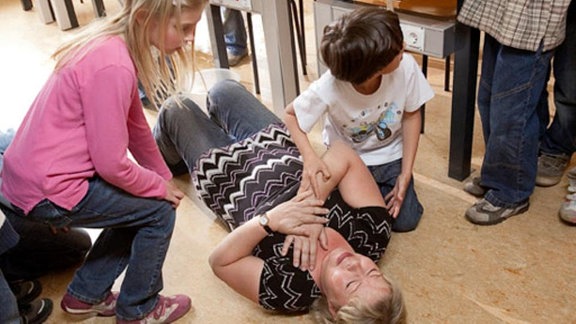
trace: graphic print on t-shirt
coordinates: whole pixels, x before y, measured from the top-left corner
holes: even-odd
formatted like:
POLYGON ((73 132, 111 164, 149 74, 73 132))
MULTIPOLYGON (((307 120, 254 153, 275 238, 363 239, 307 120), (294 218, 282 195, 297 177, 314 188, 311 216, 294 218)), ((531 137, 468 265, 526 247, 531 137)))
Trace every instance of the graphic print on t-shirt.
MULTIPOLYGON (((351 138, 354 143, 362 143, 374 133, 379 141, 384 141, 392 135, 391 125, 398 123, 401 117, 401 111, 396 103, 392 102, 386 110, 380 114, 376 120, 372 121, 361 121, 359 124, 351 126, 343 125, 350 135, 351 138)), ((351 123, 355 123, 356 121, 352 119, 351 123)))

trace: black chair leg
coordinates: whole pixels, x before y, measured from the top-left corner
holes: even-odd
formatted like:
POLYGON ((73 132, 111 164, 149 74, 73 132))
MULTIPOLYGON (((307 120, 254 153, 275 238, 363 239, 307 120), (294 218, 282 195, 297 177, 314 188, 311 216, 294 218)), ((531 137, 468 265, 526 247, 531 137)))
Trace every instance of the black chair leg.
POLYGON ((300 0, 300 13, 297 8, 295 0, 291 0, 289 1, 291 12, 291 16, 294 21, 295 31, 299 49, 299 53, 301 58, 301 63, 302 67, 303 75, 307 75, 306 62, 305 40, 304 31, 304 25, 303 2, 304 1, 300 0))
POLYGON ((33 4, 31 0, 21 0, 21 3, 24 11, 28 11, 32 9, 33 8, 33 4))
POLYGON ((254 79, 255 92, 256 94, 260 94, 260 90, 259 77, 257 65, 257 60, 255 48, 252 17, 251 13, 248 12, 247 14, 248 33, 250 45, 251 56, 254 79))
POLYGON ((451 57, 452 56, 448 55, 445 60, 445 70, 444 87, 444 91, 450 91, 450 77, 451 61, 451 57))

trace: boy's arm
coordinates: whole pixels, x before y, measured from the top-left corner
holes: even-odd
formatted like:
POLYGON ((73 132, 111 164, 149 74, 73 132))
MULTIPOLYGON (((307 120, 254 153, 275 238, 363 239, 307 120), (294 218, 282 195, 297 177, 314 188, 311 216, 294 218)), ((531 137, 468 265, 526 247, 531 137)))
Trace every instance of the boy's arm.
POLYGON ((421 113, 419 109, 413 112, 404 112, 402 122, 402 134, 403 148, 402 167, 401 172, 396 181, 395 187, 385 198, 387 204, 387 208, 392 216, 396 218, 398 215, 404 199, 407 188, 412 177, 413 168, 420 136, 421 124, 421 113))
POLYGON ((302 156, 304 167, 301 185, 299 192, 306 190, 311 186, 314 193, 318 196, 318 185, 315 174, 322 173, 325 180, 330 179, 330 173, 328 167, 318 155, 313 148, 306 133, 300 128, 294 109, 293 103, 290 103, 285 110, 285 112, 283 120, 287 127, 294 142, 298 148, 302 156))
POLYGON ((422 119, 420 109, 413 112, 404 112, 402 124, 403 148, 403 158, 401 175, 407 176, 409 180, 412 175, 412 172, 417 151, 420 135, 422 119))
POLYGON ((317 156, 307 136, 307 133, 303 131, 300 127, 295 113, 293 104, 291 102, 285 110, 283 120, 287 127, 293 140, 298 148, 305 161, 309 155, 317 156))

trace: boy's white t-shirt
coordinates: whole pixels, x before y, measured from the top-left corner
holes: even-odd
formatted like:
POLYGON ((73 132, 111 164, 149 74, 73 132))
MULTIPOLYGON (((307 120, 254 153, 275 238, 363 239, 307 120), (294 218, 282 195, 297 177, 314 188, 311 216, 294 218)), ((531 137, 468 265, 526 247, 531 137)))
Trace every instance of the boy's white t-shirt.
POLYGON ((310 87, 294 100, 293 104, 295 113, 300 127, 303 131, 308 133, 321 117, 325 115, 322 136, 325 145, 329 146, 332 141, 339 139, 349 143, 358 153, 366 165, 380 165, 402 158, 402 128, 401 122, 404 111, 411 112, 418 110, 422 105, 433 97, 434 93, 414 58, 410 54, 404 53, 399 67, 391 73, 382 75, 381 84, 377 91, 369 95, 365 95, 356 91, 350 82, 338 80, 328 71, 310 85, 310 87))

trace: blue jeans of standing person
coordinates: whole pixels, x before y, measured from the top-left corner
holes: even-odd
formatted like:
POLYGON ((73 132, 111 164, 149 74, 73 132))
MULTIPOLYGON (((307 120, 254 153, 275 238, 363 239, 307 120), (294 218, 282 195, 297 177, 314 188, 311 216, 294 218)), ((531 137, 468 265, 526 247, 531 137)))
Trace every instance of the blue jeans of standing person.
POLYGON ((486 33, 483 51, 482 70, 478 93, 478 104, 485 144, 485 153, 481 173, 481 184, 489 188, 484 198, 497 207, 513 208, 526 202, 534 190, 537 167, 537 158, 539 142, 540 122, 538 107, 541 95, 546 84, 553 51, 539 51, 534 52, 515 49, 503 45, 486 33))
POLYGON ((238 82, 230 80, 225 80, 219 82, 209 90, 207 100, 208 115, 195 103, 187 98, 183 98, 182 107, 173 99, 166 102, 159 113, 158 119, 153 131, 157 143, 168 165, 172 168, 184 162, 190 172, 193 169, 198 158, 205 152, 212 148, 223 147, 247 138, 273 123, 280 122, 279 118, 267 108, 238 82))
POLYGON ((225 8, 223 16, 224 14, 223 28, 225 44, 229 54, 236 56, 242 56, 247 53, 247 37, 246 30, 243 17, 241 11, 238 10, 225 8))
MULTIPOLYGON (((566 28, 566 39, 555 51, 553 61, 553 71, 555 79, 554 86, 554 102, 556 111, 552 122, 541 141, 540 151, 545 154, 552 155, 558 155, 571 157, 576 150, 576 1, 572 1, 569 7, 566 28)), ((544 126, 547 126, 548 121, 546 118, 544 126)), ((545 115, 548 116, 547 110, 545 115)))
POLYGON ((82 301, 93 304, 99 303, 106 298, 116 279, 126 269, 116 307, 117 318, 125 320, 133 320, 141 318, 151 312, 156 305, 159 293, 162 289, 162 268, 175 224, 175 210, 168 201, 149 198, 135 197, 97 177, 89 179, 89 190, 83 199, 71 210, 64 209, 47 200, 41 201, 25 216, 19 208, 15 208, 20 216, 30 220, 49 224, 57 228, 70 227, 99 228, 103 229, 83 264, 77 271, 68 288, 68 293, 82 301))
MULTIPOLYGON (((412 177, 406 192, 399 214, 393 223, 392 230, 396 232, 405 232, 414 230, 417 226, 423 213, 423 207, 419 201, 414 186, 414 181, 412 177)), ((367 166, 379 187, 382 195, 384 197, 393 190, 397 179, 401 173, 402 163, 402 159, 400 159, 386 164, 374 166, 367 166)))

